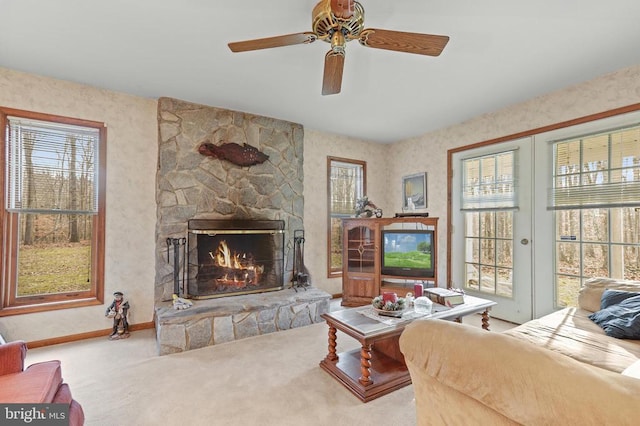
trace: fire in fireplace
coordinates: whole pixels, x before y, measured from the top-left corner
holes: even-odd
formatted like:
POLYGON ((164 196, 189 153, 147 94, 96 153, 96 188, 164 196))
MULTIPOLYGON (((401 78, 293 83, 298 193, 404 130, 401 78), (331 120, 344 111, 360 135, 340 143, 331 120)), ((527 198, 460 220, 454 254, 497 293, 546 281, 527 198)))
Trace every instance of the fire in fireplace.
POLYGON ((255 262, 255 256, 250 252, 236 252, 229 248, 226 240, 222 240, 218 246, 216 253, 208 252, 214 262, 210 267, 214 272, 216 284, 220 286, 229 286, 237 288, 242 288, 250 286, 256 286, 260 284, 261 276, 265 269, 264 265, 260 265, 255 262))
POLYGON ((188 228, 189 232, 187 249, 189 260, 188 277, 188 296, 195 298, 208 298, 269 291, 282 289, 284 281, 284 222, 263 220, 205 220, 195 219, 189 221, 188 228))

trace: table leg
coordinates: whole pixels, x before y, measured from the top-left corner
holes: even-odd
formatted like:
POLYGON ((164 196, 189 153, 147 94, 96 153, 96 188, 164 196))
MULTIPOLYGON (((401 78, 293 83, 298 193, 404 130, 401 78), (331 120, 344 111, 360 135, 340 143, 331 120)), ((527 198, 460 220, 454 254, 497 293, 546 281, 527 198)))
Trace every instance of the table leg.
POLYGON ((482 328, 485 330, 489 331, 489 323, 490 317, 489 313, 491 309, 492 308, 487 308, 482 314, 482 328))
POLYGON ((371 385, 373 382, 370 377, 371 371, 370 372, 372 355, 371 353, 372 349, 372 345, 371 344, 367 345, 362 345, 361 352, 361 376, 359 380, 360 383, 365 386, 371 385))
POLYGON ((330 361, 337 361, 339 357, 336 353, 336 348, 337 344, 336 343, 337 337, 336 332, 337 334, 337 330, 334 326, 330 325, 329 326, 328 349, 328 353, 325 360, 330 361))

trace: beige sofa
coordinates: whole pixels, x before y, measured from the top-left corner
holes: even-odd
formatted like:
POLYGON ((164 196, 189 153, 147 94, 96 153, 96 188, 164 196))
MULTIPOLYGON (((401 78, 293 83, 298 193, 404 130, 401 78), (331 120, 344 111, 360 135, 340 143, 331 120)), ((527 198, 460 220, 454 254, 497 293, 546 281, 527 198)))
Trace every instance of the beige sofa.
POLYGON ((588 282, 580 293, 579 308, 567 308, 501 333, 489 332, 463 324, 438 320, 415 321, 406 327, 400 339, 400 345, 413 381, 419 425, 486 425, 606 425, 634 425, 640 423, 640 341, 609 337, 586 316, 600 308, 600 297, 606 287, 640 292, 640 283, 606 279, 596 279, 588 282))

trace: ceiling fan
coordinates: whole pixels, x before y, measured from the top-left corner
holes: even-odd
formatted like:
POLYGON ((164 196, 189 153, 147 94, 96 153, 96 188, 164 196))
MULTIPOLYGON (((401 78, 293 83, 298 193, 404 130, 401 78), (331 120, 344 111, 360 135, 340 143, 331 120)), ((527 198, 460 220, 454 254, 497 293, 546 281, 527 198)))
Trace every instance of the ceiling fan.
POLYGON ((353 40, 358 40, 362 46, 402 52, 434 56, 439 56, 449 40, 448 36, 403 32, 370 28, 364 29, 364 9, 358 1, 350 0, 321 0, 314 8, 312 12, 312 31, 230 43, 228 45, 232 52, 241 52, 299 44, 309 44, 319 39, 331 44, 331 50, 326 53, 323 78, 322 95, 338 94, 341 90, 342 79, 344 64, 346 43, 353 40))

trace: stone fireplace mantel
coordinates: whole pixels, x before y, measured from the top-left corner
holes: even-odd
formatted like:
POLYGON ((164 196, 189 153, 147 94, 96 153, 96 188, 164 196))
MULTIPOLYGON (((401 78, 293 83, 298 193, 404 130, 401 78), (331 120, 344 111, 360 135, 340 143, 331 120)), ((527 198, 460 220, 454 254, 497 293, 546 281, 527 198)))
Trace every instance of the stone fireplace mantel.
POLYGON ((194 301, 194 306, 184 310, 175 310, 170 302, 156 303, 155 318, 157 339, 159 354, 163 355, 185 351, 255 336, 303 326, 323 321, 320 314, 328 312, 331 295, 319 289, 311 287, 296 291, 291 288, 279 291, 194 301))

